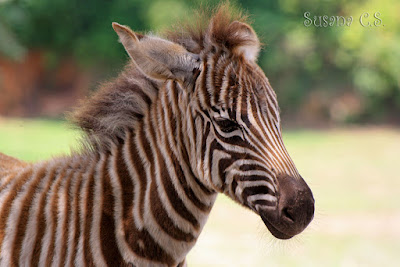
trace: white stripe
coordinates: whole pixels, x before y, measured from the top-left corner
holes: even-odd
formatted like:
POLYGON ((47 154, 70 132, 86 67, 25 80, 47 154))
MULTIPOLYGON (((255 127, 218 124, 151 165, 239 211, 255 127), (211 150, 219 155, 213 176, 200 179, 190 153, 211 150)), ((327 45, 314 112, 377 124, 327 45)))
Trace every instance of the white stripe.
POLYGON ((83 179, 83 184, 79 193, 79 206, 80 214, 79 218, 80 228, 79 238, 76 255, 74 262, 75 266, 85 266, 85 258, 83 254, 84 240, 89 238, 84 230, 87 217, 87 203, 89 191, 89 187, 90 177, 92 176, 96 166, 96 162, 92 162, 92 164, 88 170, 83 176, 82 181, 83 179))
MULTIPOLYGON (((66 261, 65 266, 71 266, 73 261, 72 256, 73 252, 72 248, 74 245, 74 237, 76 233, 76 229, 75 224, 78 219, 76 218, 78 210, 75 209, 76 204, 78 200, 79 195, 78 188, 79 183, 82 179, 82 172, 78 167, 86 163, 82 162, 81 161, 81 165, 78 164, 76 168, 78 171, 75 172, 73 179, 70 185, 70 189, 69 187, 67 193, 68 195, 70 191, 72 195, 71 206, 71 212, 69 216, 70 218, 68 222, 68 229, 66 235, 68 235, 67 240, 67 244, 66 261)), ((67 203, 68 206, 71 203, 67 203)))
POLYGON ((5 203, 5 201, 14 190, 14 187, 17 182, 19 179, 19 177, 26 173, 28 170, 15 176, 13 180, 8 183, 6 187, 3 188, 0 192, 0 215, 2 215, 3 209, 3 207, 5 203))
MULTIPOLYGON (((133 210, 132 209, 134 222, 139 230, 143 229, 143 221, 142 217, 140 213, 140 200, 142 185, 139 178, 138 179, 138 174, 135 167, 135 163, 132 158, 130 150, 132 137, 128 131, 126 134, 126 141, 122 151, 125 164, 126 164, 134 189, 133 210)), ((134 141, 138 143, 137 139, 138 139, 139 134, 135 134, 134 141)), ((137 145, 136 147, 137 153, 141 153, 140 152, 137 145)), ((142 164, 140 161, 136 164, 142 164)), ((136 159, 139 160, 141 159, 136 159)))
MULTIPOLYGON (((248 130, 247 133, 249 133, 254 141, 255 143, 256 141, 257 146, 255 146, 262 154, 266 155, 266 160, 270 162, 270 167, 274 166, 278 171, 283 173, 285 172, 281 167, 281 165, 279 159, 272 155, 270 151, 268 150, 274 151, 276 154, 276 150, 274 147, 274 138, 271 134, 271 132, 272 131, 263 129, 266 133, 270 142, 261 142, 264 140, 260 140, 251 132, 253 131, 248 130), (270 149, 266 149, 267 146, 270 149)), ((263 125, 259 125, 256 121, 253 112, 251 107, 250 98, 247 99, 248 111, 248 116, 247 116, 251 124, 254 128, 256 130, 258 130, 259 136, 263 137, 263 132, 261 126, 263 125)), ((257 110, 258 116, 260 116, 261 112, 257 104, 257 110)), ((261 118, 258 119, 262 122, 261 118)))
MULTIPOLYGON (((68 188, 66 188, 69 180, 74 176, 73 173, 75 166, 71 166, 68 171, 62 182, 58 191, 57 198, 58 199, 57 204, 57 225, 55 235, 55 243, 54 254, 52 264, 52 266, 57 266, 62 265, 61 261, 61 257, 62 251, 66 249, 64 246, 66 243, 62 236, 62 232, 65 226, 67 217, 67 205, 65 197, 68 192, 68 188)), ((67 234, 69 233, 64 233, 67 234)))
MULTIPOLYGON (((17 173, 20 173, 16 171, 14 172, 15 171, 11 172, 1 173, 0 174, 5 176, 0 177, 0 188, 2 188, 5 184, 9 183, 11 179, 12 179, 16 180, 14 178, 18 176, 17 173)), ((4 188, 0 190, 0 192, 2 192, 4 188)))
MULTIPOLYGON (((112 156, 109 161, 108 167, 112 188, 114 199, 114 210, 115 232, 118 248, 125 262, 129 262, 137 266, 141 266, 145 265, 145 262, 138 260, 140 258, 132 250, 126 239, 124 222, 123 219, 123 202, 122 187, 117 172, 116 149, 115 145, 112 149, 112 156)), ((136 227, 135 225, 131 225, 131 227, 136 227)))
POLYGON ((66 167, 61 163, 56 170, 55 179, 51 181, 52 183, 50 190, 46 193, 45 208, 45 218, 46 224, 45 229, 45 233, 42 239, 41 246, 41 251, 39 261, 39 266, 45 266, 48 255, 48 249, 50 246, 51 239, 53 234, 54 234, 51 230, 53 226, 54 222, 53 223, 52 213, 51 209, 52 209, 51 203, 53 198, 55 197, 54 194, 55 187, 59 184, 61 178, 62 178, 61 174, 63 174, 66 167))
POLYGON ((258 194, 256 195, 252 195, 247 197, 247 201, 251 203, 260 200, 264 200, 272 202, 276 202, 277 200, 278 199, 274 196, 267 194, 258 194))
MULTIPOLYGON (((295 177, 299 177, 299 174, 292 160, 288 154, 286 149, 283 143, 282 136, 280 132, 277 132, 276 128, 273 126, 269 125, 268 121, 265 120, 265 123, 262 122, 264 121, 261 117, 262 112, 261 111, 257 105, 257 114, 265 132, 271 137, 270 133, 271 131, 275 133, 275 134, 276 135, 272 136, 271 142, 274 142, 277 148, 277 154, 283 156, 281 160, 282 160, 283 164, 289 163, 289 169, 291 170, 286 169, 288 175, 289 174, 290 174, 295 177)), ((275 106, 269 101, 271 101, 270 97, 266 97, 269 102, 269 105, 275 106)), ((273 117, 268 108, 267 111, 269 117, 273 117)), ((279 112, 274 108, 274 109, 279 119, 279 112)), ((273 92, 272 88, 268 87, 268 90, 272 90, 273 92)), ((279 120, 277 123, 279 124, 279 120)))
POLYGON ((107 266, 101 249, 100 230, 101 217, 103 205, 103 186, 104 174, 103 170, 106 158, 106 156, 102 153, 100 160, 97 164, 96 171, 94 179, 95 183, 94 190, 94 194, 92 215, 92 220, 90 232, 90 248, 93 259, 96 266, 107 266))
POLYGON ((11 266, 13 261, 12 258, 12 250, 14 241, 17 234, 17 230, 19 219, 21 213, 25 203, 25 199, 28 192, 30 188, 32 183, 36 181, 38 174, 42 170, 44 163, 33 166, 33 172, 29 178, 25 181, 23 185, 18 192, 16 197, 13 199, 10 210, 5 229, 5 233, 3 241, 1 248, 1 266, 11 266))
MULTIPOLYGON (((31 260, 33 252, 35 245, 34 241, 39 242, 36 240, 37 232, 39 211, 40 207, 39 204, 45 196, 47 192, 43 190, 49 185, 51 177, 53 179, 54 170, 57 166, 59 162, 53 161, 52 164, 47 167, 46 173, 47 173, 40 183, 37 188, 31 204, 28 217, 28 221, 26 229, 27 229, 24 238, 22 245, 21 254, 19 261, 19 265, 22 266, 31 260)), ((38 227, 43 227, 42 225, 38 227)))

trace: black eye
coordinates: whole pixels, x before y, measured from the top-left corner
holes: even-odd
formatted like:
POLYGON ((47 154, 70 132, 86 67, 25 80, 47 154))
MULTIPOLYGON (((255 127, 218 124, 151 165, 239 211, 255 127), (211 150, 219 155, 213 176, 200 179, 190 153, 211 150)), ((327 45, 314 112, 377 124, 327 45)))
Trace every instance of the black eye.
POLYGON ((216 120, 216 124, 220 127, 221 131, 226 132, 226 133, 231 132, 239 128, 239 127, 238 123, 232 120, 228 119, 218 119, 220 120, 216 120))

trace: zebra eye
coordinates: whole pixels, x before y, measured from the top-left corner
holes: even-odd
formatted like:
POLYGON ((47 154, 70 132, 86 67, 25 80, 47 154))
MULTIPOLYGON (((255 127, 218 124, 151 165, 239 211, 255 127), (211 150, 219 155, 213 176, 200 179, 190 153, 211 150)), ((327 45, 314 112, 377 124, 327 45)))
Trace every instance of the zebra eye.
POLYGON ((222 131, 227 133, 230 132, 234 131, 235 130, 240 128, 238 127, 240 127, 238 123, 232 120, 228 119, 218 119, 220 120, 216 120, 216 124, 219 126, 222 131))

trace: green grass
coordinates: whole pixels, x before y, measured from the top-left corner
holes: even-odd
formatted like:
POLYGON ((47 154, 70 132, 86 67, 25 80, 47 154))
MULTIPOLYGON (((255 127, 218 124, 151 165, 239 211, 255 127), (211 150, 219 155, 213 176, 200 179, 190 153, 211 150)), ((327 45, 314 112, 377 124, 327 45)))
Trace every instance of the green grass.
POLYGON ((24 120, 20 119, 6 120, 0 118, 0 152, 25 160, 30 161, 49 158, 61 153, 65 154, 70 152, 70 148, 76 148, 78 143, 79 132, 75 130, 64 121, 44 120, 24 120))
MULTIPOLYGON (((305 232, 291 240, 285 241, 278 241, 271 236, 259 218, 253 213, 238 206, 224 196, 219 197, 202 234, 198 242, 188 256, 189 266, 373 266, 400 266, 400 258, 398 254, 400 250, 400 176, 397 169, 400 162, 400 130, 385 128, 356 128, 350 129, 286 131, 284 135, 285 144, 298 169, 312 189, 316 200, 316 217, 305 232)), ((25 160, 33 160, 44 159, 62 153, 69 153, 69 146, 76 147, 79 134, 61 121, 31 120, 0 120, 0 151, 25 160)))

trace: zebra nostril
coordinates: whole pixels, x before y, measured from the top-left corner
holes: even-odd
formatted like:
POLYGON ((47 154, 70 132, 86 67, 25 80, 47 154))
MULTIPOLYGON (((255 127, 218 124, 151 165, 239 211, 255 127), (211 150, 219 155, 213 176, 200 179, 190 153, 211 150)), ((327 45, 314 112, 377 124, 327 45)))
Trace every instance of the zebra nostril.
POLYGON ((278 207, 278 216, 287 227, 292 228, 294 232, 299 232, 305 228, 311 221, 313 217, 314 211, 314 200, 311 191, 303 179, 296 179, 290 176, 286 175, 278 175, 277 179, 279 187, 279 191, 280 195, 278 207))
POLYGON ((282 218, 286 218, 289 222, 293 223, 295 222, 295 218, 292 213, 293 213, 288 207, 284 207, 281 212, 281 214, 282 218))

